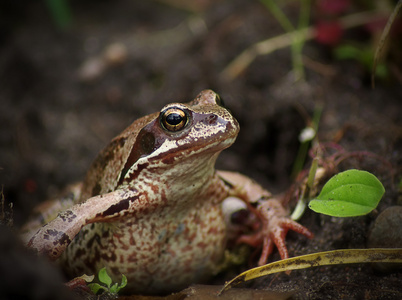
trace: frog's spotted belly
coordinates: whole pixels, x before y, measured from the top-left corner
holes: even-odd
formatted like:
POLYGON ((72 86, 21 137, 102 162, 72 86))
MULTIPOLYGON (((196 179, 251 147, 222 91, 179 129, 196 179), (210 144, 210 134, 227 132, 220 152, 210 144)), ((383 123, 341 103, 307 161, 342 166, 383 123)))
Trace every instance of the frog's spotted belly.
POLYGON ((110 224, 100 223, 88 225, 80 233, 73 243, 68 247, 63 260, 67 258, 66 269, 73 276, 79 276, 84 273, 93 274, 105 265, 115 281, 120 283, 122 273, 127 276, 130 289, 137 292, 164 292, 184 288, 191 283, 206 281, 223 256, 226 232, 222 214, 219 206, 205 205, 202 207, 195 207, 186 213, 180 220, 167 218, 166 222, 161 223, 162 215, 156 214, 149 218, 142 219, 134 225, 130 219, 118 223, 110 224))

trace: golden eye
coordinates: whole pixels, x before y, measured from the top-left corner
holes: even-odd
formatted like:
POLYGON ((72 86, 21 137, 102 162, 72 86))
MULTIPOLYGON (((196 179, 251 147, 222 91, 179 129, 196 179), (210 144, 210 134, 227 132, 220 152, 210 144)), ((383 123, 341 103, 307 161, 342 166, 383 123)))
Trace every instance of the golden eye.
POLYGON ((161 123, 164 128, 169 131, 175 132, 179 131, 185 127, 185 126, 188 122, 188 117, 185 111, 182 110, 178 108, 170 108, 161 113, 161 123))

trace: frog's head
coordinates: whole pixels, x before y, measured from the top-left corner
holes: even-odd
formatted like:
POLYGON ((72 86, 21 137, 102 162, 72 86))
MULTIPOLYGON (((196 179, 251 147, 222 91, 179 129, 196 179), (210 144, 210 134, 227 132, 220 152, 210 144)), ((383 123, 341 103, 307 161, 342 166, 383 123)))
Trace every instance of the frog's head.
POLYGON ((212 173, 216 158, 221 151, 233 144, 239 131, 239 125, 229 111, 223 107, 221 99, 212 90, 205 90, 198 95, 194 101, 185 104, 177 103, 168 104, 159 112, 144 117, 137 120, 116 137, 110 143, 98 156, 92 165, 87 174, 81 199, 86 199, 90 197, 112 191, 118 187, 134 181, 140 176, 145 173, 161 177, 152 180, 165 180, 170 172, 172 178, 184 170, 192 170, 193 175, 205 176, 205 172, 212 173))
POLYGON ((119 182, 131 181, 144 169, 152 169, 157 172, 157 169, 171 169, 178 166, 185 168, 196 168, 207 163, 213 167, 214 162, 221 151, 233 144, 239 131, 239 124, 229 111, 225 108, 219 96, 211 90, 205 90, 198 95, 194 101, 185 104, 179 103, 171 103, 162 108, 158 116, 143 127, 139 132, 130 154, 122 171, 119 182))

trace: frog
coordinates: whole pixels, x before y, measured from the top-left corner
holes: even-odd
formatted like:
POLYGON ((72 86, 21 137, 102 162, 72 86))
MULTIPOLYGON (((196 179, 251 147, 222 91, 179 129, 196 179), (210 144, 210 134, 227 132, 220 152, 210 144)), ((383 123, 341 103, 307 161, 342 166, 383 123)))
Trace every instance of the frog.
POLYGON ((111 141, 99 154, 90 167, 84 180, 65 198, 51 202, 40 218, 26 224, 30 231, 24 236, 28 247, 60 263, 71 278, 84 274, 96 274, 103 266, 117 283, 123 273, 127 279, 126 293, 153 294, 164 294, 180 290, 194 283, 205 283, 216 273, 216 268, 224 259, 229 244, 237 245, 243 243, 262 249, 259 265, 265 264, 275 244, 282 258, 289 257, 285 242, 286 233, 290 229, 311 239, 313 235, 308 229, 289 218, 288 213, 278 199, 251 178, 236 172, 216 170, 215 163, 220 153, 234 143, 240 130, 239 123, 224 105, 220 97, 211 90, 203 90, 193 101, 186 103, 174 102, 166 105, 158 112, 143 117, 137 120, 111 141), (233 208, 247 212, 242 221, 233 222, 233 208))

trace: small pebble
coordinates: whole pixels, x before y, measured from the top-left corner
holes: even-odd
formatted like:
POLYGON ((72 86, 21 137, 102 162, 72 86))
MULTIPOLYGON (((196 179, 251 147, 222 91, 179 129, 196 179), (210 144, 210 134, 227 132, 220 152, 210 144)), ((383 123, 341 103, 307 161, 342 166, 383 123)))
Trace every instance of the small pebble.
MULTIPOLYGON (((394 206, 386 209, 379 215, 375 221, 374 225, 369 235, 368 242, 368 248, 402 248, 402 206, 394 206)), ((393 271, 402 269, 402 264, 380 263, 375 263, 375 269, 385 272, 393 271)))

